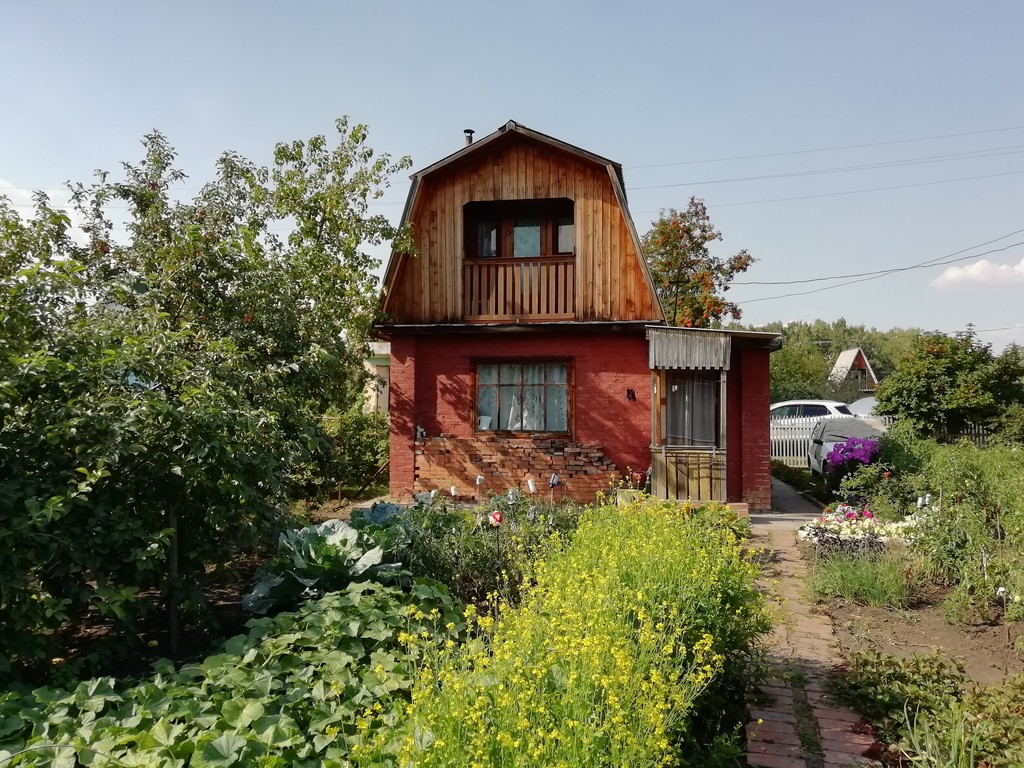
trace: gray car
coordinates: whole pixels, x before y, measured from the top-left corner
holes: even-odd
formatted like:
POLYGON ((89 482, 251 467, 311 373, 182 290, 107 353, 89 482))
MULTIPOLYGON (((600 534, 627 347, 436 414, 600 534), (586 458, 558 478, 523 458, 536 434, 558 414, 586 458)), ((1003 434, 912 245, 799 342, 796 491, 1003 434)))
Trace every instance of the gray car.
POLYGON ((886 431, 886 427, 880 420, 869 418, 848 417, 821 419, 812 430, 807 460, 809 469, 812 474, 824 474, 828 469, 827 456, 835 446, 851 437, 866 438, 878 438, 886 431))

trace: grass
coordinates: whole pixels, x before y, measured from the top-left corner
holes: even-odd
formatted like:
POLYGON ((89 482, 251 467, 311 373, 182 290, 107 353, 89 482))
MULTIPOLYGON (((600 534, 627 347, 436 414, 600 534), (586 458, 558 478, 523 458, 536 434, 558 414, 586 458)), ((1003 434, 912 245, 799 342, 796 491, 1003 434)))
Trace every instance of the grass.
POLYGON ((927 570, 919 558, 905 548, 891 545, 879 555, 837 553, 813 558, 810 565, 809 584, 812 593, 818 598, 839 598, 847 602, 894 609, 904 609, 920 601, 927 585, 927 570))

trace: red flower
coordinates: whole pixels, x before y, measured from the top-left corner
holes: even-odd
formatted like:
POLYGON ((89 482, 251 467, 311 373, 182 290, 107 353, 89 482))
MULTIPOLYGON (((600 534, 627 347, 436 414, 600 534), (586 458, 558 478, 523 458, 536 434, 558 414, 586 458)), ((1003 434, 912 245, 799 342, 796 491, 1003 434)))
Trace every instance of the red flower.
POLYGON ((492 527, 498 527, 502 524, 503 520, 503 515, 501 511, 496 510, 488 515, 488 518, 492 527))

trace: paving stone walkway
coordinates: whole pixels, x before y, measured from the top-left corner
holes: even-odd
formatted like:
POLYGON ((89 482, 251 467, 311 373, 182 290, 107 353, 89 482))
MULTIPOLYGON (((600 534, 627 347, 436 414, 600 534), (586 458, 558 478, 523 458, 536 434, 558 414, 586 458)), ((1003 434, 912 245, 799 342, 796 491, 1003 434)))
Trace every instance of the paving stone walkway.
POLYGON ((857 714, 832 702, 825 692, 824 685, 828 671, 839 659, 831 622, 827 615, 816 612, 806 593, 806 565, 798 553, 796 530, 820 512, 815 506, 801 497, 791 488, 773 479, 773 512, 769 514, 751 514, 755 544, 774 553, 774 562, 767 567, 763 587, 769 590, 779 614, 774 632, 769 641, 770 678, 751 697, 747 763, 752 768, 837 768, 849 766, 881 766, 873 758, 877 745, 857 714))

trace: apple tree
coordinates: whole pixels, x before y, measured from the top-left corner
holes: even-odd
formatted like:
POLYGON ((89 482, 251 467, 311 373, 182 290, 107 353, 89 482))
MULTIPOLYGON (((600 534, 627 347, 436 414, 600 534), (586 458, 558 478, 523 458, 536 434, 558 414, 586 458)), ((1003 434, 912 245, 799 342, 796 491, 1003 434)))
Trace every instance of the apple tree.
POLYGON ((894 415, 911 425, 918 434, 940 437, 958 435, 968 424, 993 425, 1010 407, 1024 405, 1024 359, 1019 348, 1011 346, 1000 355, 994 354, 990 346, 978 340, 972 329, 950 336, 935 332, 919 336, 910 353, 882 383, 877 392, 878 404, 875 412, 894 415))
POLYGON ((365 246, 403 237, 383 217, 371 214, 368 205, 409 161, 373 155, 365 127, 339 120, 334 144, 322 136, 277 146, 271 167, 260 167, 231 152, 221 157, 214 178, 190 199, 178 199, 184 174, 174 166, 175 152, 160 133, 146 136, 142 161, 70 189, 80 232, 40 194, 35 217, 23 219, 0 198, 0 509, 0 666, 47 654, 47 640, 91 608, 132 628, 144 589, 160 588, 167 604, 172 645, 176 636, 178 605, 201 605, 199 586, 209 567, 225 563, 241 549, 274 532, 289 501, 308 492, 309 477, 329 477, 336 450, 320 419, 326 409, 347 409, 361 393, 367 333, 375 313, 374 261, 365 246))

